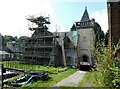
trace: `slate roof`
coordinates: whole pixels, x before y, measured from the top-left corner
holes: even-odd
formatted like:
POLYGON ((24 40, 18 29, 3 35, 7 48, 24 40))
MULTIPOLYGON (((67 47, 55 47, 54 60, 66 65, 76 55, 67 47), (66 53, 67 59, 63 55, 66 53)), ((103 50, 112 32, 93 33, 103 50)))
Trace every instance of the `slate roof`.
POLYGON ((13 46, 9 46, 8 44, 8 46, 4 44, 2 44, 3 39, 1 33, 0 34, 0 50, 2 53, 2 50, 4 54, 5 52, 12 53, 19 53, 24 51, 19 47, 13 46))
POLYGON ((68 32, 60 32, 58 34, 59 38, 57 38, 57 41, 61 47, 62 45, 62 40, 64 39, 65 35, 65 33, 66 33, 67 38, 68 37, 75 47, 77 47, 78 36, 73 35, 78 32, 76 31, 70 31, 68 32))
POLYGON ((9 53, 22 53, 23 52, 22 48, 13 46, 8 46, 4 45, 3 47, 2 45, 2 51, 5 51, 9 53))
POLYGON ((87 7, 85 7, 85 10, 81 19, 81 22, 85 22, 90 20, 89 15, 87 9, 87 7))

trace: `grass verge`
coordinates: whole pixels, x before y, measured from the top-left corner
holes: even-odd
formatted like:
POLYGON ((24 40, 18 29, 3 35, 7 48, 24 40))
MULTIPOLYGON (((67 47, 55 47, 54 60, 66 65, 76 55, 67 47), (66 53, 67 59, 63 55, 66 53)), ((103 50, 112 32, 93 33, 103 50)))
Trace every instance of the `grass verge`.
POLYGON ((93 73, 94 72, 86 72, 86 73, 83 78, 79 83, 77 86, 78 87, 86 87, 86 82, 89 82, 92 88, 93 76, 92 77, 93 73))
POLYGON ((26 85, 22 87, 27 87, 27 89, 30 88, 30 89, 33 88, 34 89, 34 87, 39 87, 37 88, 42 87, 51 87, 58 82, 67 77, 74 73, 76 70, 74 69, 68 69, 67 71, 61 72, 57 74, 52 74, 48 75, 52 78, 46 81, 43 81, 41 80, 30 85, 26 85))
MULTIPOLYGON (((95 89, 99 87, 102 87, 98 85, 96 77, 98 77, 96 75, 96 71, 92 71, 90 72, 86 72, 86 73, 81 82, 78 82, 80 83, 76 86, 79 87, 89 87, 87 86, 86 85, 87 81, 88 82, 91 88, 92 87, 94 89, 95 87, 95 89)), ((101 86, 104 88, 106 86, 101 86)))
POLYGON ((28 85, 25 85, 21 87, 24 89, 31 89, 43 87, 48 87, 52 86, 58 82, 74 73, 76 70, 77 69, 72 69, 69 67, 67 67, 67 71, 58 72, 57 70, 63 67, 56 67, 58 68, 53 67, 49 67, 37 65, 32 65, 22 64, 16 61, 12 61, 8 63, 9 62, 5 61, 3 62, 4 66, 5 67, 16 68, 20 69, 31 70, 45 70, 51 73, 49 75, 50 79, 45 81, 40 80, 32 84, 28 85), (54 74, 51 74, 52 73, 54 74))

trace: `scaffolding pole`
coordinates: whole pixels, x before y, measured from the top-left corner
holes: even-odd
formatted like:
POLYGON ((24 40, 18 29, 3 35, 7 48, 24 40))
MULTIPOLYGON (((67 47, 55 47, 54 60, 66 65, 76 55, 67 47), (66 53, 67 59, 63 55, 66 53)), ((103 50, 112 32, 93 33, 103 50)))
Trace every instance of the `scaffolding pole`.
POLYGON ((66 65, 65 54, 64 45, 64 41, 62 39, 62 49, 63 61, 65 67, 66 65))

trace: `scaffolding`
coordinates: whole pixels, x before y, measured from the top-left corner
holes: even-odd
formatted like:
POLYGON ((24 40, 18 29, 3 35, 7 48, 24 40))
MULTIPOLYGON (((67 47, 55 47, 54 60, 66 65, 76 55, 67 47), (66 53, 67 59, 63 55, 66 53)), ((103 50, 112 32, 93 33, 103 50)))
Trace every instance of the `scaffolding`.
POLYGON ((37 25, 37 27, 34 27, 32 23, 32 26, 29 25, 29 30, 34 31, 34 32, 27 42, 25 48, 25 53, 23 55, 23 61, 24 63, 33 64, 37 64, 48 65, 51 59, 51 53, 53 53, 53 48, 55 44, 54 45, 54 41, 55 35, 54 37, 52 33, 48 31, 48 25, 50 24, 49 19, 49 17, 40 16, 38 17, 33 16, 29 16, 29 18, 27 18, 27 20, 37 25))

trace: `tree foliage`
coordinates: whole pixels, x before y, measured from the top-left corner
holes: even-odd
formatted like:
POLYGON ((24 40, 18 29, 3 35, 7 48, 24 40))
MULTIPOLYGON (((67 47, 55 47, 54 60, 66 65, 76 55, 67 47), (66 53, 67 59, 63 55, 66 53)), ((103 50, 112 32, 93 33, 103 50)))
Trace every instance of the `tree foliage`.
POLYGON ((10 35, 4 35, 6 36, 2 36, 3 41, 2 39, 3 43, 3 45, 8 45, 6 44, 10 45, 14 45, 12 46, 16 45, 21 46, 22 45, 23 46, 29 37, 25 36, 22 36, 18 38, 19 37, 15 36, 14 37, 10 35))
POLYGON ((20 47, 24 47, 26 43, 29 38, 30 37, 25 36, 21 36, 21 38, 20 36, 17 42, 20 47))
POLYGON ((96 82, 99 87, 109 87, 111 89, 119 89, 120 85, 120 65, 119 67, 120 63, 120 58, 116 58, 115 55, 116 49, 119 49, 120 51, 120 45, 118 45, 113 49, 115 50, 111 50, 111 54, 109 50, 104 44, 104 42, 102 42, 103 44, 102 44, 97 48, 95 48, 94 53, 94 55, 96 59, 95 64, 97 72, 96 70, 94 74, 95 74, 95 76, 96 82))
POLYGON ((96 21, 94 26, 95 38, 95 46, 99 44, 101 44, 101 43, 104 39, 104 33, 101 28, 100 26, 96 21))
POLYGON ((71 29, 71 31, 76 31, 76 27, 74 23, 71 29))
POLYGON ((107 48, 108 42, 108 33, 109 29, 105 34, 105 45, 107 48))

